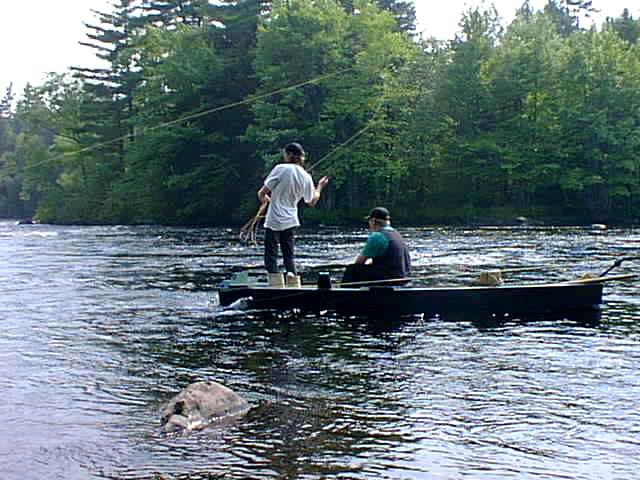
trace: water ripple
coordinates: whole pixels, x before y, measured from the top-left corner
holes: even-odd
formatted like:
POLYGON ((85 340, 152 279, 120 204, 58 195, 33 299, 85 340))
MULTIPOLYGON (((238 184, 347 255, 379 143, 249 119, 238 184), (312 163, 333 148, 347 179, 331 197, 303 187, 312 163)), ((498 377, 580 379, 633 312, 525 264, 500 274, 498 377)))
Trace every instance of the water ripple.
MULTIPOLYGON (((18 226, 0 221, 0 317, 4 322, 0 341, 0 415, 0 470, 3 478, 117 479, 304 478, 383 479, 522 478, 633 479, 639 467, 640 313, 636 282, 607 284, 601 322, 594 324, 555 318, 533 323, 510 319, 490 324, 473 318, 458 323, 415 317, 382 328, 349 318, 251 313, 220 314, 214 287, 235 268, 261 264, 261 248, 238 244, 233 230, 148 227, 88 227, 18 226), (161 405, 190 381, 218 380, 245 396, 255 408, 240 422, 169 437, 159 431, 161 405)), ((402 231, 411 240, 416 273, 424 284, 464 284, 484 269, 530 267, 531 271, 506 274, 507 282, 565 279, 605 270, 620 255, 632 255, 639 237, 637 230, 613 229, 598 232, 580 228, 410 228, 402 231)), ((361 229, 325 229, 299 232, 299 265, 313 279, 312 265, 344 263, 355 257, 367 233, 361 229)), ((615 273, 635 273, 633 263, 623 263, 615 273)))

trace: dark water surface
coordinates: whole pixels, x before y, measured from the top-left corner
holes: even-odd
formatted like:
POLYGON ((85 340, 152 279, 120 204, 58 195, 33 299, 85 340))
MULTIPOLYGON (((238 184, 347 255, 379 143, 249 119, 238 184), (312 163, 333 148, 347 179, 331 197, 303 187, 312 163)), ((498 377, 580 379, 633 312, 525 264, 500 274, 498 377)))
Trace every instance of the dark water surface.
MULTIPOLYGON (((472 316, 465 323, 423 318, 405 319, 385 328, 335 316, 301 317, 220 312, 214 287, 235 266, 260 264, 260 248, 240 246, 233 230, 159 228, 18 226, 0 222, 0 479, 172 478, 435 479, 625 479, 640 478, 640 299, 637 281, 607 285, 601 321, 596 325, 560 319, 531 322, 512 321, 488 326, 472 316), (188 383, 200 379, 220 380, 258 407, 240 422, 167 437, 159 432, 159 406, 188 383)), ((542 229, 431 229, 401 230, 411 241, 417 272, 429 284, 459 284, 487 268, 537 266, 541 270, 505 276, 508 282, 574 278, 586 272, 601 273, 620 255, 638 255, 640 230, 542 229)), ((365 236, 364 230, 347 231, 327 228, 298 235, 300 267, 352 260, 365 236)), ((637 272, 638 262, 626 262, 613 273, 637 272)))

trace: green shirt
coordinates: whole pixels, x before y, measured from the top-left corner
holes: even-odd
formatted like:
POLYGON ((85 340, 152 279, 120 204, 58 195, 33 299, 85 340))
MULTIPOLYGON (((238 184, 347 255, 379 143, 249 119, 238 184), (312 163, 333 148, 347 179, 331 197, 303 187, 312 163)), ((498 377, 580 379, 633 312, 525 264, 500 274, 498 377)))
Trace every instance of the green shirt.
MULTIPOLYGON (((369 258, 379 257, 383 255, 387 249, 390 242, 388 238, 381 231, 377 231, 369 234, 367 241, 365 244, 361 253, 362 256, 369 258)), ((383 230, 394 230, 390 227, 384 227, 383 230)))

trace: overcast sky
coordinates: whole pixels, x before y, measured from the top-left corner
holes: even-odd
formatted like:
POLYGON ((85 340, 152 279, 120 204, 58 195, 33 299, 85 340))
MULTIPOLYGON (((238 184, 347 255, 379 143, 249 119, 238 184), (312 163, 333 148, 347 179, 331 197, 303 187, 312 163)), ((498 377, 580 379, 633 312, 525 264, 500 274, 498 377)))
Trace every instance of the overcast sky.
MULTIPOLYGON (((110 11, 111 0, 36 0, 10 1, 4 0, 0 12, 0 98, 4 93, 9 83, 13 82, 13 91, 19 93, 27 82, 41 84, 46 72, 54 71, 62 73, 70 66, 96 66, 96 60, 91 50, 77 43, 85 38, 85 23, 92 23, 95 18, 90 10, 110 11)), ((415 0, 420 29, 425 35, 445 39, 452 38, 457 30, 462 12, 471 6, 482 4, 481 0, 415 0)), ((599 15, 598 24, 607 16, 619 16, 625 7, 629 8, 634 18, 640 17, 640 8, 638 0, 593 0, 593 6, 603 11, 599 15)), ((484 4, 494 3, 505 25, 523 0, 495 0, 484 4)), ((533 0, 534 7, 541 8, 547 0, 533 0)))

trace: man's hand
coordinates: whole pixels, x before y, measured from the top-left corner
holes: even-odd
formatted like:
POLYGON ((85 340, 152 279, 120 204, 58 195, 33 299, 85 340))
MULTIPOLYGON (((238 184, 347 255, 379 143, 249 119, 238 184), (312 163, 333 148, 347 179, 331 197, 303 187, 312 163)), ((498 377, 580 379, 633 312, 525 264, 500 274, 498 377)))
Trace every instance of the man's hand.
POLYGON ((317 204, 320 198, 321 194, 322 191, 329 181, 329 177, 327 176, 322 176, 324 177, 320 178, 315 189, 314 196, 312 200, 307 204, 313 207, 317 204))
POLYGON ((320 191, 321 190, 327 185, 329 181, 329 177, 327 176, 323 176, 323 177, 319 179, 317 187, 320 191))
POLYGON ((270 191, 267 187, 264 186, 258 190, 257 195, 259 200, 262 204, 271 202, 270 201, 270 196, 271 192, 270 191))

